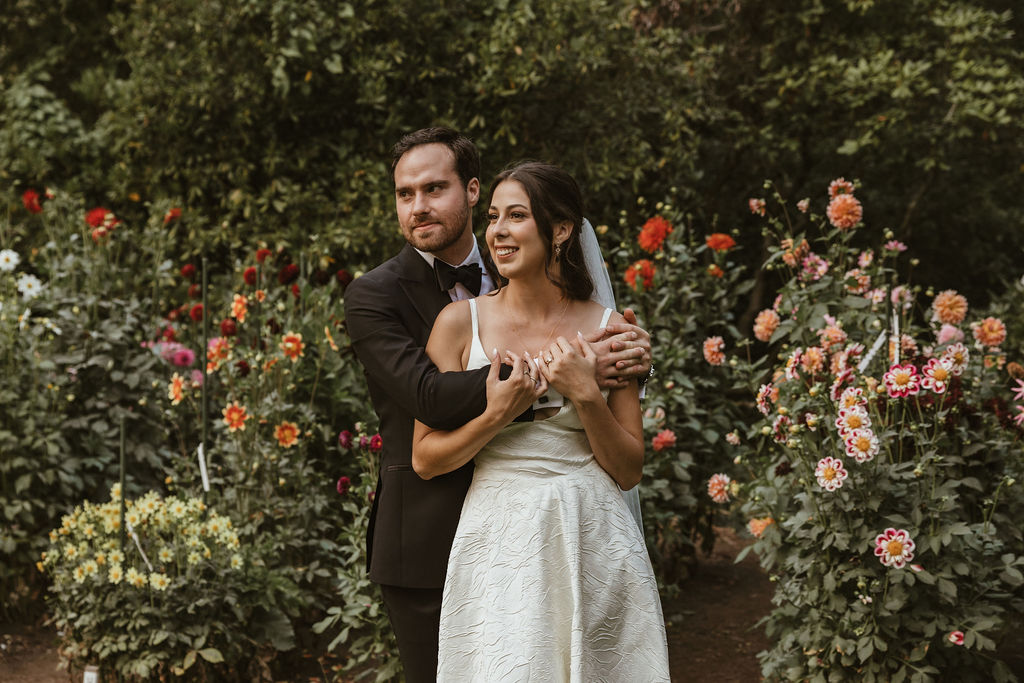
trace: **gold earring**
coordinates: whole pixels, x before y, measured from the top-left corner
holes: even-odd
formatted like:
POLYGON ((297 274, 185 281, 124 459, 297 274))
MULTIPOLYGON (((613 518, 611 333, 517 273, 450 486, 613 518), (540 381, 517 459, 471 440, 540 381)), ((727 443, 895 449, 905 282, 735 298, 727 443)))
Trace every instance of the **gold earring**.
POLYGON ((561 246, 560 244, 556 244, 555 249, 555 260, 559 260, 561 256, 561 246))

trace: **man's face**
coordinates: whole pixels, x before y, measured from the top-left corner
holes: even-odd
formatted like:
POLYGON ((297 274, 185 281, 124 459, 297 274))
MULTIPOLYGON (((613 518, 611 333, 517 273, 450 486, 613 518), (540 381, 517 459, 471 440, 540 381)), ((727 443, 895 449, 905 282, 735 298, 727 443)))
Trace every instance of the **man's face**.
POLYGON ((450 263, 458 263, 467 255, 472 246, 471 210, 479 198, 479 181, 475 177, 464 187, 457 173, 453 154, 444 144, 432 143, 417 146, 405 153, 396 165, 394 174, 397 216, 405 239, 413 246, 423 251, 430 252, 450 263))

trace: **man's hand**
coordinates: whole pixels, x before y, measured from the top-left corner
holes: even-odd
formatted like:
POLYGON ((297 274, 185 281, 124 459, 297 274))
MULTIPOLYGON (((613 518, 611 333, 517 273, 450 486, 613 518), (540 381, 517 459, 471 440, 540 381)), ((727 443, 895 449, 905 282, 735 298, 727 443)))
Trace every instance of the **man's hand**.
POLYGON ((623 311, 624 323, 613 323, 597 330, 585 338, 591 345, 598 358, 596 372, 599 385, 603 388, 617 388, 625 386, 636 379, 647 375, 651 367, 651 355, 650 336, 645 330, 637 325, 637 319, 633 310, 628 308, 623 311))

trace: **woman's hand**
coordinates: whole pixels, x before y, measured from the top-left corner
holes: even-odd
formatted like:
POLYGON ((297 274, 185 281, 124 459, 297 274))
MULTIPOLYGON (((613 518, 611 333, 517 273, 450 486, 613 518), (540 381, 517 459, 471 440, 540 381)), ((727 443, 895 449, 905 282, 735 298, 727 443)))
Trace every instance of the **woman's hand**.
POLYGON ((546 350, 542 351, 539 365, 541 374, 549 384, 565 397, 577 404, 586 401, 603 400, 595 376, 597 356, 589 343, 583 338, 582 334, 577 333, 577 338, 570 342, 563 337, 559 337, 546 350))
POLYGON ((487 405, 486 412, 490 413, 502 424, 509 424, 548 390, 548 383, 536 367, 536 361, 532 361, 528 353, 522 358, 510 351, 506 351, 506 358, 512 369, 510 376, 505 380, 501 380, 499 373, 503 359, 494 348, 490 370, 486 382, 487 405))

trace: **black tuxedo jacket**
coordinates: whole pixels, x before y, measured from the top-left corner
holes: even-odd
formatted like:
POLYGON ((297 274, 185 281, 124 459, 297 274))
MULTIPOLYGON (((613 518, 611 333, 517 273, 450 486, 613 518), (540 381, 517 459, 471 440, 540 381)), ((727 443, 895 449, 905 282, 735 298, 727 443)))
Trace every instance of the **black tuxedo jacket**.
POLYGON ((411 447, 414 418, 438 429, 455 429, 483 412, 485 407, 487 367, 465 372, 440 373, 427 356, 424 348, 437 315, 452 299, 438 288, 432 269, 412 247, 408 245, 396 256, 351 283, 345 291, 346 323, 357 355, 365 370, 372 402, 379 418, 383 446, 379 476, 367 533, 369 577, 380 584, 418 588, 443 588, 448 557, 462 506, 472 475, 472 462, 455 471, 424 481, 411 468, 411 447))

